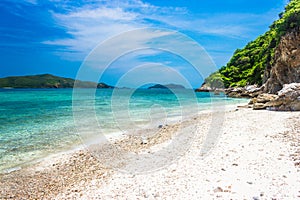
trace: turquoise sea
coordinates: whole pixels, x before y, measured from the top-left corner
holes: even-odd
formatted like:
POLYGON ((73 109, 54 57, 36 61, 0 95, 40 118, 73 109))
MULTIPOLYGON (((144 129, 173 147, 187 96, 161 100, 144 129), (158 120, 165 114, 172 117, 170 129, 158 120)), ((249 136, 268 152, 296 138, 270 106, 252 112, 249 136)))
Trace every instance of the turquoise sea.
MULTIPOLYGON (((78 118, 87 128, 93 126, 94 120, 90 120, 89 110, 93 112, 102 133, 109 134, 130 129, 148 128, 152 126, 166 123, 166 119, 177 119, 183 116, 195 114, 201 110, 211 109, 216 105, 235 104, 247 101, 244 99, 238 99, 228 98, 223 95, 214 95, 210 93, 195 93, 191 90, 183 90, 176 92, 165 89, 142 89, 134 90, 118 89, 118 91, 111 89, 97 89, 91 100, 89 89, 81 89, 80 94, 81 98, 74 98, 72 89, 0 89, 0 172, 4 172, 12 168, 17 167, 48 155, 70 149, 80 145, 81 141, 81 134, 79 134, 75 123, 78 123, 78 118)), ((99 134, 99 130, 95 130, 95 134, 99 134)))

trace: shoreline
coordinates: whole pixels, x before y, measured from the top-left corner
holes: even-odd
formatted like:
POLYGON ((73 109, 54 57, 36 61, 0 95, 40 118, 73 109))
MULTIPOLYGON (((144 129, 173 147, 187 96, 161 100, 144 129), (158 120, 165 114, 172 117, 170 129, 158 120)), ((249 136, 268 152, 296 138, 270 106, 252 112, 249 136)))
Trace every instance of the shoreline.
MULTIPOLYGON (((20 197, 29 198, 52 198, 63 199, 68 197, 85 199, 105 196, 109 194, 113 197, 120 195, 125 198, 131 192, 134 197, 144 198, 142 193, 132 191, 134 187, 133 183, 147 187, 150 183, 145 180, 150 177, 154 178, 153 182, 160 182, 157 178, 164 180, 161 176, 161 172, 173 174, 172 170, 179 171, 188 176, 192 174, 182 171, 184 169, 195 172, 194 165, 198 165, 202 163, 200 171, 205 168, 202 161, 210 161, 213 165, 212 170, 207 168, 206 171, 211 173, 217 171, 225 172, 228 170, 214 169, 216 165, 220 165, 220 161, 216 160, 215 163, 210 160, 211 156, 221 149, 226 152, 225 146, 221 148, 224 141, 235 148, 241 149, 241 147, 233 142, 235 138, 227 138, 231 131, 240 131, 242 128, 245 132, 245 136, 253 139, 251 133, 259 136, 259 130, 263 127, 256 127, 257 124, 244 124, 242 117, 249 117, 257 121, 264 117, 268 116, 268 125, 276 126, 276 130, 269 127, 262 130, 267 130, 271 133, 264 133, 263 138, 279 144, 285 148, 289 147, 290 140, 285 137, 287 141, 283 141, 276 139, 280 133, 291 132, 288 127, 282 127, 283 121, 292 118, 296 123, 299 119, 300 113, 261 111, 255 111, 245 108, 240 107, 236 109, 236 105, 230 107, 225 113, 225 120, 219 140, 216 144, 216 148, 213 148, 206 157, 201 158, 199 152, 195 153, 195 149, 201 149, 201 142, 203 142, 203 130, 208 129, 207 124, 211 118, 209 116, 211 112, 205 112, 182 123, 181 126, 189 131, 193 130, 196 132, 191 145, 182 156, 157 171, 139 174, 125 173, 116 168, 130 165, 129 161, 115 154, 120 152, 114 152, 109 145, 100 149, 107 153, 102 157, 95 158, 95 154, 91 154, 87 149, 76 149, 69 152, 63 152, 38 161, 35 164, 7 174, 1 174, 1 190, 0 197, 7 198, 11 197, 16 198, 20 197), (128 189, 121 187, 121 177, 126 180, 131 187, 128 189), (201 160, 194 163, 188 158, 191 153, 194 158, 196 153, 201 160), (143 185, 137 177, 144 177, 145 181, 143 185), (117 160, 115 166, 106 164, 117 160), (116 191, 113 185, 118 185, 120 186, 116 191), (240 124, 235 123, 237 119, 242 123, 240 124), (181 161, 187 159, 187 163, 181 161), (110 187, 105 189, 104 185, 110 187), (278 122, 273 125, 274 121, 278 122), (195 148, 195 140, 197 144, 195 148), (101 162, 106 159, 106 162, 101 162), (239 127, 242 125, 246 127, 239 127)), ((167 144, 174 139, 174 134, 178 128, 178 124, 161 127, 152 138, 148 138, 147 144, 142 144, 139 138, 124 138, 113 142, 114 147, 120 147, 127 152, 134 152, 135 154, 146 153, 150 154, 162 148, 158 144, 167 144)), ((233 193, 234 189, 238 184, 232 184, 229 189, 227 186, 216 186, 213 184, 202 183, 206 188, 210 188, 210 192, 206 192, 208 198, 219 196, 226 197, 244 197, 253 198, 250 196, 244 196, 239 193, 233 193)), ((284 154, 281 159, 285 161, 289 166, 293 164, 289 155, 284 154)), ((299 170, 291 168, 296 178, 295 183, 300 183, 300 179, 299 170)), ((172 188, 177 180, 184 180, 181 174, 176 175, 180 178, 175 179, 170 177, 172 188)), ((179 193, 175 192, 171 193, 171 197, 178 198, 179 193)), ((161 189, 162 191, 171 185, 165 183, 161 189)), ((300 191, 294 191, 293 197, 300 195, 300 191)), ((167 193, 162 192, 159 198, 165 198, 167 193)), ((274 194, 264 193, 264 197, 270 197, 274 194)), ((184 197, 190 197, 188 193, 183 193, 184 197)), ((256 185, 251 180, 252 184, 246 182, 246 185, 256 185)), ((192 187, 192 194, 198 190, 192 187)), ((298 131, 298 126, 291 131, 298 131)), ((273 149, 270 148, 271 153, 267 156, 271 156, 273 149)), ((241 137, 240 133, 234 136, 241 137)), ((263 152, 269 149, 266 149, 258 152, 263 152)), ((206 174, 202 172, 202 177, 206 174)), ((236 152, 237 156, 241 153, 236 152)), ((259 142, 263 144, 264 140, 259 142)), ((254 143, 252 146, 258 145, 254 143)), ((241 160, 242 155, 239 155, 241 160)), ((225 153, 221 151, 220 154, 225 153)))
MULTIPOLYGON (((84 141, 80 138, 80 133, 78 136, 81 141, 64 148, 57 150, 59 151, 53 152, 46 152, 42 153, 43 157, 35 158, 32 159, 20 164, 5 168, 1 169, 0 174, 5 174, 20 170, 33 166, 48 159, 52 159, 56 157, 59 157, 64 154, 72 154, 84 149, 87 148, 95 143, 99 143, 94 141, 102 137, 106 138, 100 143, 110 142, 121 139, 125 136, 127 134, 121 131, 120 131, 118 132, 114 132, 107 134, 102 135, 104 136, 99 137, 95 137, 88 139, 84 141)), ((228 103, 224 102, 221 104, 212 104, 210 109, 206 107, 204 109, 202 108, 198 108, 198 114, 194 113, 188 116, 187 116, 185 120, 187 120, 196 116, 213 112, 215 112, 221 108, 221 109, 228 110, 233 110, 241 106, 246 105, 243 103, 228 103)), ((180 123, 182 118, 179 116, 173 116, 175 117, 170 117, 169 121, 165 122, 160 125, 172 125, 180 123)), ((152 127, 153 130, 157 127, 152 127)), ((141 130, 136 130, 139 131, 141 130)))

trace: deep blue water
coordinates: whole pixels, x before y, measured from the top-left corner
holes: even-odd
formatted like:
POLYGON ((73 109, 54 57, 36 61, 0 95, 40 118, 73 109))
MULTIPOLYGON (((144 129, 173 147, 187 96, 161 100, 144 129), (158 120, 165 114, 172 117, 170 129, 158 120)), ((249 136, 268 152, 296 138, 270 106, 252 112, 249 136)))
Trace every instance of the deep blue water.
POLYGON ((106 134, 133 129, 150 128, 159 124, 166 123, 173 119, 183 118, 195 114, 201 110, 211 109, 216 105, 232 104, 244 102, 246 100, 227 98, 223 95, 214 96, 209 93, 195 93, 191 90, 184 90, 172 91, 160 89, 145 90, 145 89, 135 90, 126 90, 98 89, 95 94, 93 90, 86 89, 82 89, 74 95, 72 89, 13 89, 9 90, 1 89, 0 92, 0 171, 26 163, 53 153, 68 149, 80 144, 82 133, 78 133, 78 125, 83 126, 92 134, 100 132, 93 127, 96 119, 101 132, 106 134))

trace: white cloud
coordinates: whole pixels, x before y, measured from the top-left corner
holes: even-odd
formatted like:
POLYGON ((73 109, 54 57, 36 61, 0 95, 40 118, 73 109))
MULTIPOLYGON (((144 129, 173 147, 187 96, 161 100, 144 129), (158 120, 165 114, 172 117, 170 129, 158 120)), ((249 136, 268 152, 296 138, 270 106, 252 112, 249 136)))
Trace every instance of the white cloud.
MULTIPOLYGON (((155 13, 162 15, 169 14, 176 11, 176 13, 182 14, 187 12, 185 8, 167 7, 160 7, 154 6, 148 3, 145 3, 139 0, 131 0, 133 1, 101 2, 96 4, 83 6, 84 7, 70 9, 70 11, 66 13, 57 13, 53 11, 51 12, 58 25, 64 27, 71 38, 61 39, 43 42, 44 44, 61 46, 66 48, 68 50, 62 55, 62 52, 57 52, 59 55, 70 58, 70 51, 75 59, 81 59, 99 43, 115 35, 131 30, 139 28, 155 26, 155 24, 146 22, 145 18, 149 15, 155 13), (79 52, 75 55, 73 52, 79 52)), ((137 40, 143 36, 134 36, 137 40)), ((51 0, 55 2, 60 0, 51 0)))
MULTIPOLYGON (((85 19, 90 20, 100 20, 98 19, 107 20, 120 20, 124 21, 135 20, 135 19, 137 16, 137 14, 132 12, 127 12, 122 9, 123 8, 116 7, 118 8, 112 8, 102 7, 100 8, 93 9, 81 10, 82 11, 72 13, 67 16, 69 18, 85 19)), ((58 15, 55 17, 66 17, 63 15, 58 15)))
MULTIPOLYGON (((200 14, 190 13, 186 8, 166 7, 160 7, 145 3, 139 0, 119 1, 99 1, 89 0, 94 4, 85 4, 84 6, 72 7, 70 5, 65 5, 67 12, 59 13, 52 11, 52 14, 57 24, 66 30, 70 37, 49 41, 43 41, 44 44, 60 46, 62 50, 55 53, 66 59, 81 61, 89 54, 88 60, 84 63, 86 67, 94 70, 98 70, 97 73, 82 70, 83 77, 76 77, 79 79, 86 80, 88 79, 97 81, 99 72, 105 70, 105 67, 116 60, 129 53, 123 61, 109 67, 118 74, 136 66, 142 65, 150 61, 148 60, 140 60, 140 55, 157 56, 158 52, 149 50, 145 51, 146 47, 159 48, 181 56, 195 67, 194 71, 185 66, 172 67, 182 72, 191 80, 196 77, 195 83, 199 80, 198 76, 206 77, 217 68, 212 60, 203 48, 199 47, 198 43, 187 39, 171 31, 167 30, 153 31, 155 29, 139 29, 148 27, 153 28, 168 28, 180 31, 191 31, 200 35, 212 35, 233 40, 239 39, 240 41, 250 37, 255 29, 265 23, 269 24, 269 13, 261 14, 238 13, 206 14, 200 14), (202 73, 196 76, 195 71, 202 73), (99 48, 94 48, 100 44, 99 48), (143 49, 143 54, 139 51, 143 49), (88 75, 92 76, 87 78, 88 75)), ((225 62, 230 55, 230 51, 211 54, 218 60, 222 60, 221 66, 225 62)), ((151 77, 160 76, 166 78, 170 72, 162 73, 153 73, 151 77)), ((218 49, 232 49, 221 44, 217 44, 218 49)), ((212 40, 207 46, 215 49, 215 44, 212 40)), ((137 80, 143 80, 144 74, 139 76, 135 75, 137 80)), ((155 62, 162 65, 168 65, 167 61, 155 62)), ((65 4, 67 1, 55 0, 51 1, 60 1, 65 4)))
POLYGON ((36 5, 38 3, 37 0, 25 0, 25 2, 30 3, 36 5))
MULTIPOLYGON (((44 44, 64 46, 71 51, 76 51, 80 54, 75 56, 76 59, 82 59, 84 55, 90 51, 98 44, 102 41, 114 35, 130 30, 138 28, 142 24, 135 21, 138 14, 134 12, 126 11, 120 7, 112 8, 101 6, 103 7, 94 8, 86 7, 63 14, 57 13, 52 12, 54 18, 60 26, 63 26, 72 37, 70 38, 62 39, 51 41, 43 41, 44 44)), ((66 52, 67 56, 70 53, 66 52)))
POLYGON ((167 15, 169 16, 157 15, 153 14, 148 16, 149 19, 156 20, 162 22, 180 30, 187 30, 196 32, 202 34, 209 34, 227 37, 236 38, 245 38, 249 39, 249 35, 254 31, 255 31, 257 26, 267 25, 274 20, 271 13, 278 12, 273 10, 268 13, 259 14, 245 13, 232 13, 210 14, 206 14, 196 15, 186 14, 185 16, 167 15))
MULTIPOLYGON (((51 12, 58 25, 64 27, 71 37, 68 38, 42 42, 45 44, 61 46, 67 50, 63 53, 58 51, 57 53, 65 58, 72 59, 81 60, 97 45, 107 39, 115 35, 139 28, 150 27, 163 27, 183 31, 191 31, 198 34, 205 34, 237 39, 249 39, 258 26, 265 23, 269 23, 269 13, 261 14, 238 13, 208 14, 200 14, 190 13, 186 8, 172 7, 159 7, 138 0, 118 1, 105 1, 87 0, 83 6, 76 7, 72 7, 67 3, 72 1, 50 0, 58 4, 61 3, 67 7, 67 12, 63 13, 51 12)), ((145 40, 148 38, 138 35, 133 36, 137 41, 142 38, 145 40)), ((131 38, 127 40, 133 41, 131 38)), ((130 45, 128 42, 126 45, 130 45)))

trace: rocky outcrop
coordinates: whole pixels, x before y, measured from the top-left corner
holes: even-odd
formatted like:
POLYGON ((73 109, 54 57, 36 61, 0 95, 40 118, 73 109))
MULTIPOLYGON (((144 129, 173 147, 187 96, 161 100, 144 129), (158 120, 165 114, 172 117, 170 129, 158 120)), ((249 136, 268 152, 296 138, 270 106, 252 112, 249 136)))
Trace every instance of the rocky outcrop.
POLYGON ((249 85, 244 87, 230 88, 226 89, 225 92, 228 97, 239 98, 251 98, 256 97, 260 94, 262 93, 263 87, 259 87, 256 85, 249 85))
POLYGON ((213 88, 204 82, 201 86, 201 87, 195 90, 195 92, 214 92, 216 94, 220 94, 218 93, 226 91, 223 89, 225 88, 213 88))
POLYGON ((197 92, 210 92, 214 90, 204 82, 201 86, 201 87, 195 90, 197 92))
POLYGON ((300 29, 299 27, 294 30, 288 33, 282 37, 278 45, 275 50, 275 53, 272 66, 270 69, 266 69, 264 74, 265 80, 265 85, 264 92, 268 93, 272 93, 274 94, 283 88, 283 85, 296 82, 300 82, 300 29))
POLYGON ((268 107, 270 101, 274 101, 274 100, 278 99, 278 95, 273 94, 269 94, 264 93, 260 94, 256 97, 250 100, 249 104, 252 105, 253 103, 253 109, 255 110, 264 109, 268 107))
POLYGON ((285 111, 300 111, 300 44, 300 29, 299 27, 291 31, 290 31, 281 38, 279 43, 275 50, 275 54, 273 59, 273 63, 271 67, 266 69, 264 75, 265 82, 264 87, 262 91, 269 94, 262 94, 251 100, 249 104, 253 104, 253 109, 265 109, 285 111))
POLYGON ((257 97, 250 100, 249 104, 252 105, 253 103, 253 109, 257 110, 260 109, 265 109, 283 111, 300 111, 300 83, 292 83, 290 84, 285 84, 281 90, 279 91, 277 95, 275 94, 266 94, 266 93, 258 95, 257 97))
POLYGON ((97 88, 110 89, 115 88, 112 86, 108 85, 104 83, 98 83, 97 86, 97 88))

